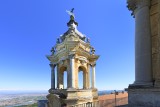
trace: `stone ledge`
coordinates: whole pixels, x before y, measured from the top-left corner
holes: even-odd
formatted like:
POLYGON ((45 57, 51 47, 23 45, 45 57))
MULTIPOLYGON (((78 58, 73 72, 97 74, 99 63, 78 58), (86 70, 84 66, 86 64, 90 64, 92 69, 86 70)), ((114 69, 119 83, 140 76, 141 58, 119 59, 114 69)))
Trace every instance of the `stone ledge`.
POLYGON ((153 86, 149 86, 141 85, 129 85, 128 89, 150 89, 155 88, 153 86))
POLYGON ((129 85, 128 91, 142 91, 146 90, 144 91, 155 92, 160 92, 160 87, 148 86, 137 86, 139 85, 135 86, 129 85))

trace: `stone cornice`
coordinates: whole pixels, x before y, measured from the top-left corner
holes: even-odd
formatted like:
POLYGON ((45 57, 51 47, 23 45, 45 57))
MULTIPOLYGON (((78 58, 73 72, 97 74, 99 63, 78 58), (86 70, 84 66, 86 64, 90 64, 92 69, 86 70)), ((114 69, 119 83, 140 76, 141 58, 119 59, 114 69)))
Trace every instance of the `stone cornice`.
POLYGON ((132 11, 132 14, 130 15, 134 15, 136 10, 141 8, 145 6, 150 6, 150 0, 127 0, 127 4, 129 4, 127 6, 130 11, 132 11))

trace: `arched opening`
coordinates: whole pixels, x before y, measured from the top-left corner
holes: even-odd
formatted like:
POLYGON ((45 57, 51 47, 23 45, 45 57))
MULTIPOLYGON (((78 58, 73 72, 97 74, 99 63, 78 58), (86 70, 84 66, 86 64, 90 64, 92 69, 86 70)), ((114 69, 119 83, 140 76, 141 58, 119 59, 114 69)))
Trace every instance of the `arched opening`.
POLYGON ((63 74, 64 78, 63 81, 64 85, 64 89, 67 89, 67 71, 64 71, 64 76, 63 74))
POLYGON ((87 71, 85 67, 84 66, 80 66, 78 70, 78 88, 81 89, 86 89, 87 87, 87 71))
POLYGON ((78 87, 79 89, 83 89, 83 71, 79 71, 78 74, 78 87))
POLYGON ((59 71, 57 76, 58 76, 59 89, 66 89, 67 87, 67 67, 63 66, 61 68, 60 66, 60 71, 59 71))

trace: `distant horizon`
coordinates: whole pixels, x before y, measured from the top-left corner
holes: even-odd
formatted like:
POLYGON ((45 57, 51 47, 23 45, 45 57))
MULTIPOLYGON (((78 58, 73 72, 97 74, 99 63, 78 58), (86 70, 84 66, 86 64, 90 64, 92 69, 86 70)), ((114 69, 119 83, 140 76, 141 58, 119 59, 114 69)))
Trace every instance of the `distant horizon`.
MULTIPOLYGON (((36 93, 36 91, 39 92, 44 91, 48 91, 50 89, 43 89, 45 90, 38 89, 40 90, 36 89, 0 89, 0 93, 2 91, 30 91, 28 92, 32 91, 31 92, 35 91, 36 93)), ((101 89, 99 90, 98 88, 98 91, 102 91, 111 90, 125 90, 123 89, 101 89)))
MULTIPOLYGON (((26 95, 31 94, 49 94, 48 90, 0 90, 0 96, 9 95, 25 95, 28 94, 26 95)), ((103 94, 107 94, 108 92, 108 94, 112 92, 113 94, 114 92, 114 90, 98 90, 99 95, 103 94)), ((122 91, 126 91, 124 90, 117 90, 115 91, 121 92, 122 91)))

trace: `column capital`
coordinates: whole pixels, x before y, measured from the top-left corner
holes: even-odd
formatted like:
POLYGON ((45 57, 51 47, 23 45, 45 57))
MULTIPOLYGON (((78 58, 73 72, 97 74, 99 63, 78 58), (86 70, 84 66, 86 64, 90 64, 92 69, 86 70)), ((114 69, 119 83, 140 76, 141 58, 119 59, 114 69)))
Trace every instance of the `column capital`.
POLYGON ((56 64, 49 64, 51 68, 55 68, 56 66, 56 64))
POLYGON ((95 67, 96 65, 96 63, 90 64, 92 66, 90 67, 95 67))
POLYGON ((129 4, 127 6, 130 11, 132 11, 131 15, 135 16, 133 15, 135 15, 135 11, 138 9, 143 8, 141 7, 148 6, 149 8, 150 4, 150 0, 127 0, 127 4, 129 4))
POLYGON ((69 57, 70 59, 74 59, 75 58, 75 54, 70 54, 69 57))

